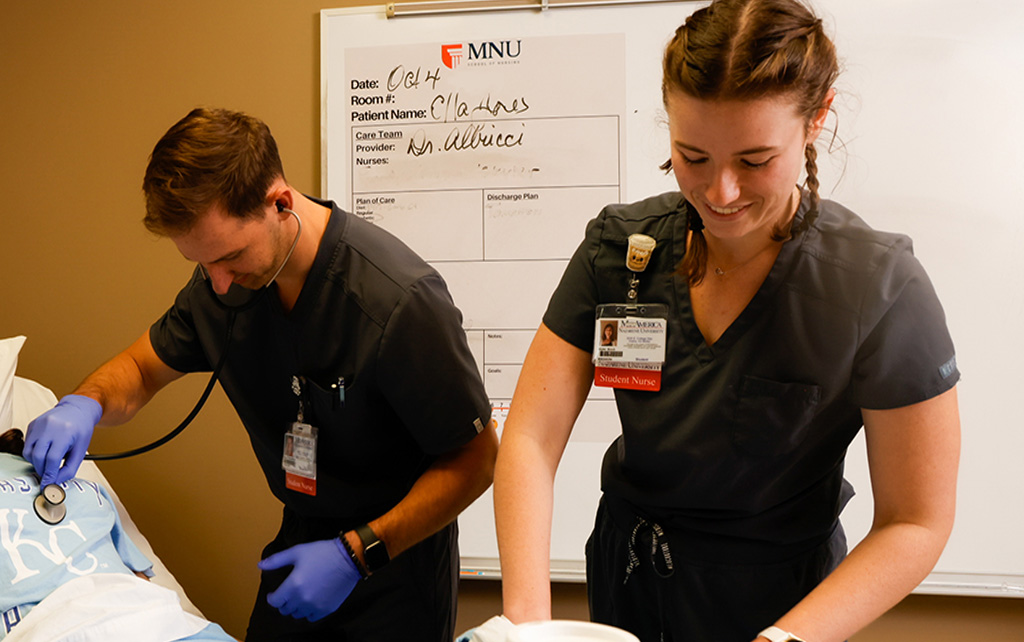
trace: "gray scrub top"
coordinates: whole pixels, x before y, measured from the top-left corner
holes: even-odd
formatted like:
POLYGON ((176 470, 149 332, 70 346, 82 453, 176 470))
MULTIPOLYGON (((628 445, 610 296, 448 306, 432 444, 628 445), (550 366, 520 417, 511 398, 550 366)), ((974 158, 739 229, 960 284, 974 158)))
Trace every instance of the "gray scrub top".
MULTIPOLYGON (((318 202, 333 209, 310 272, 292 311, 285 311, 273 290, 237 315, 220 382, 244 424, 272 492, 291 509, 306 517, 340 517, 354 526, 391 510, 439 455, 469 442, 489 423, 491 408, 476 363, 469 349, 461 317, 440 275, 392 234, 323 200, 318 202), (318 428, 316 497, 287 489, 282 464, 285 432, 297 416, 298 400, 292 389, 292 376, 303 378, 304 420, 318 428), (340 382, 345 391, 343 402, 335 386, 340 382)), ((152 326, 149 334, 158 357, 171 367, 182 372, 210 371, 224 350, 228 314, 197 270, 167 313, 152 326)))
MULTIPOLYGON (((623 303, 631 274, 624 265, 628 235, 642 232, 658 240, 650 265, 640 276, 639 302, 669 305, 666 357, 660 392, 615 390, 623 432, 606 451, 602 468, 602 489, 673 527, 719 539, 733 537, 783 546, 820 541, 831 533, 852 489, 842 476, 846 448, 862 426, 861 409, 889 409, 923 401, 952 388, 959 377, 942 307, 906 236, 875 231, 848 209, 828 200, 820 202, 818 217, 810 229, 785 243, 771 271, 751 302, 714 345, 707 345, 695 323, 685 279, 673 273, 686 250, 688 203, 676 192, 632 204, 607 206, 588 226, 585 239, 570 262, 544 316, 545 325, 564 340, 589 353, 593 348, 595 308, 600 303, 623 303)), ((801 220, 807 208, 806 197, 796 216, 801 220)))

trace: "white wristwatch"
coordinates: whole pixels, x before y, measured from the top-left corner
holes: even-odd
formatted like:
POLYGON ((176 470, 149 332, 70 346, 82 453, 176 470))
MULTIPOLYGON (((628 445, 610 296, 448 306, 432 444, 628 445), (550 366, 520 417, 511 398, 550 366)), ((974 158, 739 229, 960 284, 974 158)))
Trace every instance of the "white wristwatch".
POLYGON ((763 637, 767 639, 771 642, 805 642, 804 640, 791 633, 774 626, 772 626, 758 633, 759 637, 763 637))

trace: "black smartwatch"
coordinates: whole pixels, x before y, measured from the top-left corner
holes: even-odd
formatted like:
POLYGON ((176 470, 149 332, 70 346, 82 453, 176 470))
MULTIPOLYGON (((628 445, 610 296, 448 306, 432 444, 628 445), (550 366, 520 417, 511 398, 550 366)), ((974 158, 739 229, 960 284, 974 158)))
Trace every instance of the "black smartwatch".
POLYGON ((363 547, 363 555, 367 572, 371 574, 379 570, 385 566, 390 562, 390 556, 383 541, 379 539, 373 531, 366 523, 357 527, 355 531, 362 543, 363 547))

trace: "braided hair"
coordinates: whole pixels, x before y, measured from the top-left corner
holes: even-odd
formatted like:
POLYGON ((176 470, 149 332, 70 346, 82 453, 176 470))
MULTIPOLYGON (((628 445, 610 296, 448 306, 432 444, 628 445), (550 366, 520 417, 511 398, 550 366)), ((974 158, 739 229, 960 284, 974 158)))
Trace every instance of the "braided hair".
MULTIPOLYGON (((664 53, 662 91, 666 106, 669 94, 677 92, 703 100, 750 100, 784 96, 795 104, 798 112, 809 125, 818 113, 839 72, 835 48, 824 32, 821 21, 799 0, 714 0, 710 5, 695 12, 679 27, 664 53)), ((677 271, 692 285, 700 284, 706 274, 707 248, 699 215, 691 206, 688 215, 692 242, 677 271)), ((805 148, 806 187, 810 200, 808 212, 800 222, 788 229, 783 226, 772 231, 774 240, 784 240, 807 230, 817 218, 819 201, 816 150, 811 142, 805 148)), ((661 167, 671 169, 670 161, 661 167)))

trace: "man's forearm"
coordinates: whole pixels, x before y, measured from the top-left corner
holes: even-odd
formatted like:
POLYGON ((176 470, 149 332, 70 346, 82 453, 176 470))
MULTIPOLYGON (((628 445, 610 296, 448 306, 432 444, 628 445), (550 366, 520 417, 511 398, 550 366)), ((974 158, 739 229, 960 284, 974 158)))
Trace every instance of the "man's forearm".
POLYGON ((154 353, 147 332, 130 346, 94 371, 75 389, 74 393, 92 398, 99 402, 104 409, 100 425, 115 425, 127 422, 166 384, 182 375, 165 365, 154 353))
MULTIPOLYGON (((369 524, 378 538, 382 540, 392 558, 445 527, 484 492, 492 483, 498 443, 493 421, 484 430, 465 446, 441 456, 416 482, 405 497, 392 509, 369 524)), ((349 542, 362 560, 362 544, 353 533, 348 533, 349 542)))

